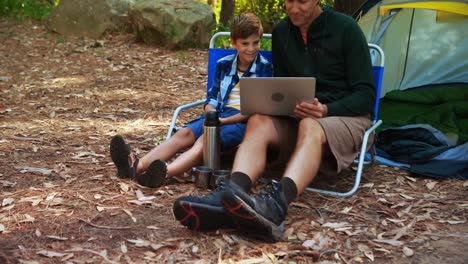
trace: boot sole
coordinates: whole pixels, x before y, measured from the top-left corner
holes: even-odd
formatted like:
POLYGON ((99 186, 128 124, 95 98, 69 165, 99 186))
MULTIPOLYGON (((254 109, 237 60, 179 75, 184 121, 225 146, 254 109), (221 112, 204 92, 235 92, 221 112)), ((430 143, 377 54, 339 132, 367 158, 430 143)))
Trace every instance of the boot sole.
POLYGON ((138 176, 137 177, 137 181, 140 185, 151 188, 156 188, 161 186, 165 183, 166 179, 167 171, 167 165, 164 161, 160 160, 156 160, 150 165, 146 172, 143 173, 138 176))
POLYGON ((174 204, 174 208, 173 210, 175 218, 183 225, 187 227, 188 229, 198 231, 207 231, 216 230, 220 228, 232 228, 233 224, 226 211, 223 207, 209 205, 198 203, 183 201, 176 201, 174 204))

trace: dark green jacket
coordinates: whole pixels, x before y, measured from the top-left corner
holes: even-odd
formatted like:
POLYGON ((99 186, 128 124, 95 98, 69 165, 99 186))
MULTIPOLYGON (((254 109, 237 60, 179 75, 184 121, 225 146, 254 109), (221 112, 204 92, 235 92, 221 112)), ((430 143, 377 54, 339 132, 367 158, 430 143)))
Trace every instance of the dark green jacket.
POLYGON ((328 104, 328 116, 359 116, 367 114, 373 115, 373 111, 375 100, 375 86, 372 73, 372 69, 367 41, 357 23, 350 17, 336 12, 330 9, 326 9, 309 27, 307 46, 303 42, 299 28, 293 25, 287 17, 277 24, 273 30, 272 43, 274 72, 274 76, 294 76, 298 77, 305 76, 316 77, 317 81, 316 96, 321 103, 328 104))

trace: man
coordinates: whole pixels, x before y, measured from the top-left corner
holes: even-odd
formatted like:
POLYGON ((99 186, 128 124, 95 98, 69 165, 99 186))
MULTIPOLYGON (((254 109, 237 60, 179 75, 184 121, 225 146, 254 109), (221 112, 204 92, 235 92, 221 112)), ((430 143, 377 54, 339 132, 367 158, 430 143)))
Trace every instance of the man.
POLYGON ((273 29, 273 60, 275 76, 312 76, 317 78, 316 97, 313 102, 299 102, 294 110, 296 118, 255 115, 249 118, 245 136, 237 152, 232 171, 231 180, 220 185, 218 189, 203 197, 182 196, 174 203, 174 213, 180 208, 190 208, 184 218, 175 217, 185 225, 192 220, 212 225, 213 229, 224 227, 235 227, 270 241, 275 241, 281 238, 283 233, 283 223, 286 217, 288 204, 304 191, 318 173, 336 174, 350 165, 357 155, 365 130, 370 126, 375 98, 375 91, 369 52, 365 37, 356 22, 350 17, 337 13, 330 9, 323 9, 318 5, 320 0, 285 0, 287 16, 273 29), (266 165, 266 155, 268 149, 290 158, 281 181, 268 184, 259 194, 249 195, 250 189, 261 175, 266 165), (223 208, 225 213, 212 214, 214 208, 223 208))

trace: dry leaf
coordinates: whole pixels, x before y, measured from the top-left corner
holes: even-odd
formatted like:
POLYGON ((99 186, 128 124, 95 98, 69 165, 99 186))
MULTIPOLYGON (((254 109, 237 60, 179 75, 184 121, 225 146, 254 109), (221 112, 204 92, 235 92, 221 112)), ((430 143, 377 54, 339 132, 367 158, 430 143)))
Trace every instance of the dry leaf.
POLYGON ((37 254, 48 257, 63 257, 67 255, 66 253, 60 253, 51 251, 41 250, 42 251, 38 251, 37 254))
POLYGON ((374 256, 372 251, 367 245, 363 244, 358 244, 358 247, 359 251, 363 252, 366 257, 373 262, 374 260, 374 256))
POLYGON ((50 238, 52 239, 64 241, 68 240, 68 238, 64 237, 62 237, 50 235, 51 236, 47 236, 45 237, 50 238))
POLYGON ((128 250, 126 245, 124 242, 122 243, 120 249, 121 247, 121 252, 125 254, 129 251, 128 250))
POLYGON ((16 200, 13 198, 9 197, 4 199, 3 199, 2 203, 2 207, 12 204, 14 204, 12 203, 16 200))
POLYGON ((131 212, 127 209, 123 209, 124 212, 131 217, 132 221, 136 223, 137 221, 138 220, 134 217, 133 216, 131 212))
POLYGON ((426 185, 426 186, 428 190, 432 190, 434 187, 438 182, 434 181, 430 181, 432 182, 428 182, 426 185))
POLYGON ((0 233, 4 233, 6 229, 5 228, 3 224, 0 224, 0 233))
POLYGON ((120 182, 119 184, 120 188, 124 193, 128 193, 129 189, 130 189, 129 185, 123 182, 120 182))
POLYGON ((403 252, 405 256, 410 257, 414 255, 414 251, 411 249, 407 247, 403 247, 403 252))
POLYGON ((29 172, 34 173, 40 173, 46 175, 50 175, 52 172, 52 170, 44 168, 26 167, 14 167, 21 170, 19 171, 24 174, 25 173, 29 172))
POLYGON ((353 207, 345 207, 344 209, 339 212, 344 213, 345 213, 345 214, 350 212, 351 211, 353 207))
POLYGON ((387 244, 394 246, 397 246, 398 247, 402 245, 402 242, 395 240, 378 239, 376 239, 372 240, 378 243, 382 243, 387 244))

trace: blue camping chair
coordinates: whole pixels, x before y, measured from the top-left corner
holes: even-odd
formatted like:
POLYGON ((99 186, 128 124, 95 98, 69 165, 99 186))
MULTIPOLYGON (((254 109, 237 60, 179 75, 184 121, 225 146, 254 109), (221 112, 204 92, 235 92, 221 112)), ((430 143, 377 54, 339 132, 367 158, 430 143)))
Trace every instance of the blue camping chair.
POLYGON ((340 192, 320 189, 309 187, 307 189, 308 191, 317 192, 322 194, 343 197, 347 197, 353 195, 357 190, 360 184, 363 166, 368 166, 373 164, 375 151, 371 151, 367 153, 366 149, 368 144, 369 136, 374 133, 377 128, 382 124, 382 120, 378 120, 378 114, 382 83, 383 77, 385 56, 383 50, 378 46, 374 44, 368 44, 371 55, 372 62, 373 68, 373 72, 376 89, 376 99, 374 107, 374 112, 375 114, 372 126, 366 130, 361 147, 360 152, 358 159, 354 161, 354 165, 357 165, 356 175, 353 187, 347 192, 340 192))
MULTIPOLYGON (((229 37, 231 32, 219 32, 214 34, 210 40, 208 56, 208 72, 207 91, 207 95, 211 87, 213 82, 215 71, 216 66, 216 62, 220 59, 228 55, 234 54, 237 50, 233 49, 214 48, 215 41, 220 37, 225 36, 229 37)), ((198 106, 204 104, 204 99, 177 107, 175 111, 167 134, 166 139, 167 140, 171 137, 173 132, 178 129, 176 126, 177 119, 181 111, 198 106)), ((261 50, 260 53, 266 58, 270 61, 272 61, 272 55, 271 51, 261 50)), ((271 39, 271 34, 263 34, 263 38, 267 38, 271 39)))

